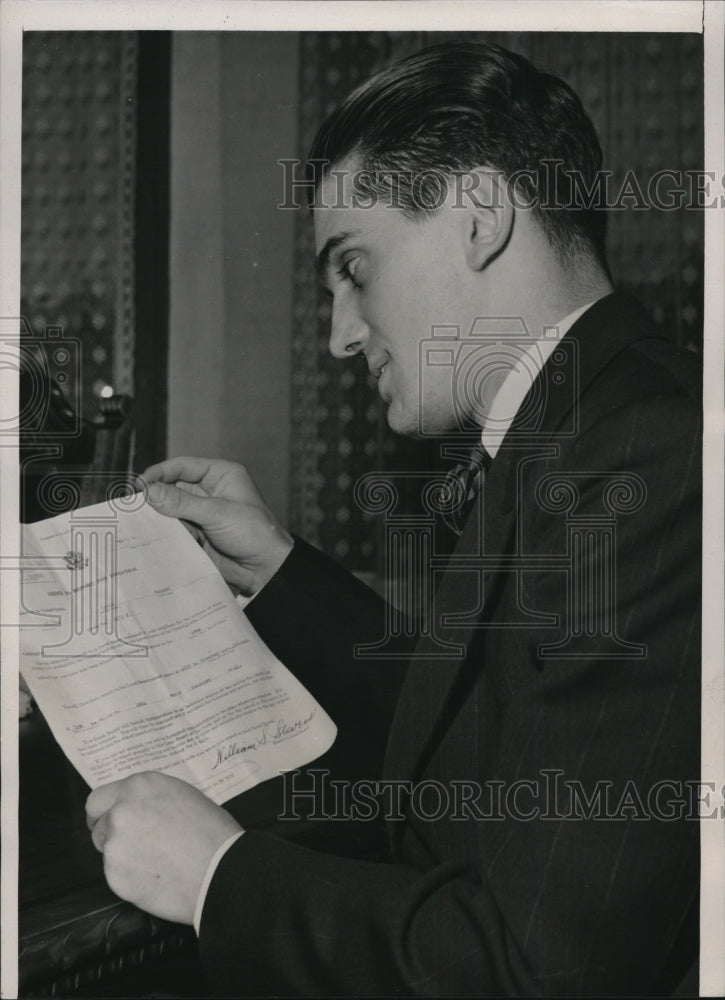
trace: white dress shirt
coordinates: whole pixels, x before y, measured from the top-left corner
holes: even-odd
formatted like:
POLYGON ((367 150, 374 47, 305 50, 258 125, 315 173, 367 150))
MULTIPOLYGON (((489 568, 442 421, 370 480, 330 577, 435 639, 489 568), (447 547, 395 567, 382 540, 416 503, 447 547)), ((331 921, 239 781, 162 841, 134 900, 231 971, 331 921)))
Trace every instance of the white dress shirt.
POLYGON ((492 401, 482 432, 482 444, 493 459, 496 455, 500 446, 533 382, 560 341, 585 311, 594 303, 590 302, 570 313, 555 325, 545 328, 543 337, 535 341, 522 353, 521 358, 508 372, 492 401))

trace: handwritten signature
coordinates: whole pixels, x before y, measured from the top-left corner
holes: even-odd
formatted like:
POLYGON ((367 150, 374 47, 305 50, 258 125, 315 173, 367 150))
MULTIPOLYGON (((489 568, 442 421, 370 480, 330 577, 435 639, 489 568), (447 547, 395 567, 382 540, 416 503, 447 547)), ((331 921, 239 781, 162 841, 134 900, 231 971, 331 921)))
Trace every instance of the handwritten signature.
POLYGON ((316 708, 306 717, 289 723, 283 718, 260 724, 261 730, 260 736, 255 740, 244 743, 233 741, 225 746, 215 749, 216 760, 211 769, 213 770, 232 759, 245 754, 256 751, 261 747, 278 742, 303 731, 309 724, 316 713, 316 708))
POLYGON ((212 767, 212 770, 225 763, 234 757, 256 750, 257 746, 255 743, 245 744, 240 744, 233 742, 224 747, 218 748, 215 750, 216 756, 216 760, 212 767))

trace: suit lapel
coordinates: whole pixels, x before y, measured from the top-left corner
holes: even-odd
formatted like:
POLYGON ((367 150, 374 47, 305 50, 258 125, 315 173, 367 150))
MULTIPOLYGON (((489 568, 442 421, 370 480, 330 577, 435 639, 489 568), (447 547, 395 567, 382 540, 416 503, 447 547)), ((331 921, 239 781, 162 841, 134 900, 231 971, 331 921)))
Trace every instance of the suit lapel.
POLYGON ((442 721, 448 716, 446 710, 465 664, 467 648, 485 602, 491 573, 478 574, 455 568, 456 563, 481 553, 485 517, 495 519, 495 524, 488 527, 502 538, 513 531, 514 507, 505 508, 503 502, 506 493, 511 461, 508 456, 499 455, 492 464, 485 477, 483 489, 474 504, 435 594, 433 611, 436 637, 459 647, 460 654, 445 657, 424 638, 419 642, 403 683, 393 723, 386 757, 391 777, 414 777, 437 744, 442 721), (478 614, 470 614, 466 623, 455 622, 463 610, 473 613, 478 605, 478 614))

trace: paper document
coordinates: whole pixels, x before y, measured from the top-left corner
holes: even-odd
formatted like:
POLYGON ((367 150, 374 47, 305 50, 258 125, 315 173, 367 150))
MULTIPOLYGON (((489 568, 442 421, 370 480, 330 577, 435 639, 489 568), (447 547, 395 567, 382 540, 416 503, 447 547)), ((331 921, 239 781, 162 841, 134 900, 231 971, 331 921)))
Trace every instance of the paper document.
POLYGON ((63 751, 92 788, 144 770, 158 770, 192 783, 219 804, 256 784, 314 760, 333 744, 337 727, 311 695, 263 643, 240 608, 215 566, 180 522, 156 513, 138 493, 130 501, 110 501, 23 527, 24 557, 32 557, 22 574, 21 672, 63 751))

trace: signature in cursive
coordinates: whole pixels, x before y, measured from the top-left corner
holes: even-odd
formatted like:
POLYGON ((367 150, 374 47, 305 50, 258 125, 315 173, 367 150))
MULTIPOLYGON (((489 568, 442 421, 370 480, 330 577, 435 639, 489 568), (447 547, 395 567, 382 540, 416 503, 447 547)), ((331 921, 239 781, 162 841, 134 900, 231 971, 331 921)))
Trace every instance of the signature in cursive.
POLYGON ((288 722, 283 718, 261 724, 261 733, 256 740, 244 743, 233 741, 221 747, 215 748, 216 759, 211 769, 213 770, 224 764, 233 758, 255 751, 269 743, 274 744, 303 731, 315 716, 317 710, 315 707, 307 717, 292 722, 288 722))
POLYGON ((212 767, 213 770, 235 757, 257 749, 256 743, 240 744, 235 741, 224 747, 216 748, 216 760, 212 767))
POLYGON ((316 713, 316 709, 313 709, 311 713, 305 718, 289 723, 283 718, 277 719, 276 728, 273 733, 273 739, 278 740, 295 734, 299 732, 309 724, 316 713))

